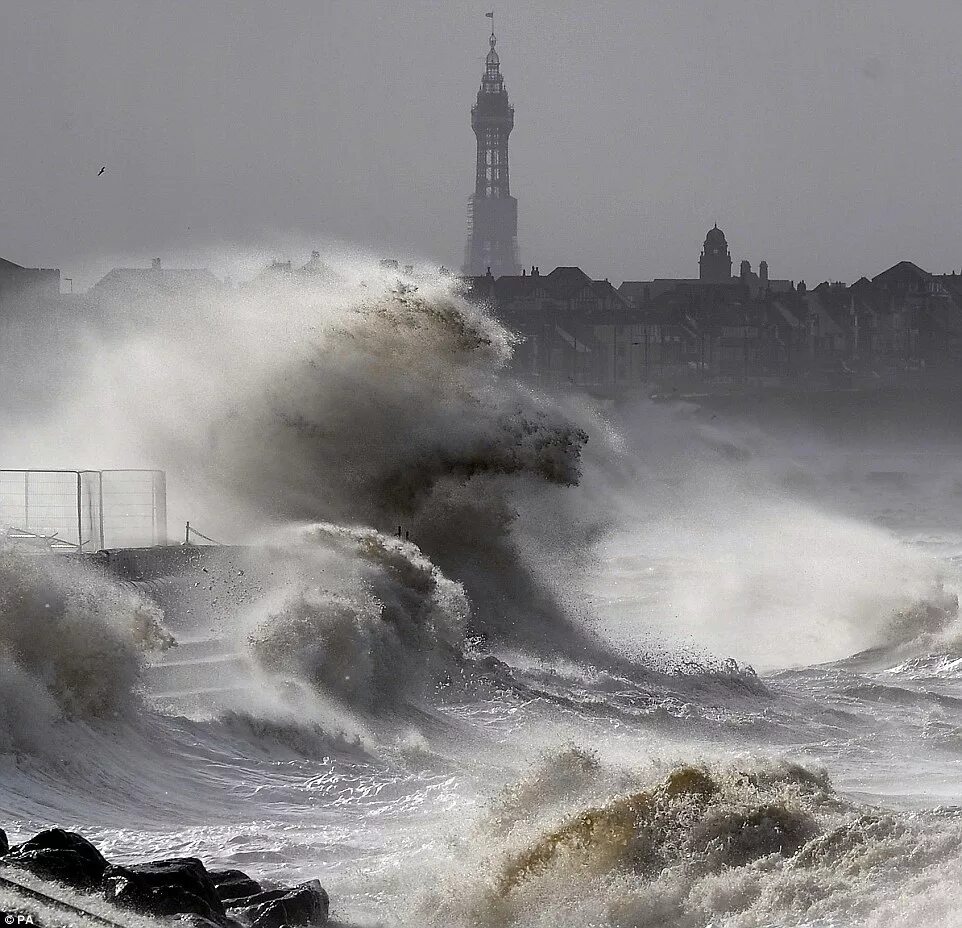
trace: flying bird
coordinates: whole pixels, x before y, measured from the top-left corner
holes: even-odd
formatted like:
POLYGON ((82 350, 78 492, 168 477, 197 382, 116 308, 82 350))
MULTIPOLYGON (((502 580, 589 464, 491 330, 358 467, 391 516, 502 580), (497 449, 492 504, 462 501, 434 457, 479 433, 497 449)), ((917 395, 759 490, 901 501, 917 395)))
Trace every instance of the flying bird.
POLYGON ((104 174, 107 166, 103 165, 97 175, 98 177, 104 174))

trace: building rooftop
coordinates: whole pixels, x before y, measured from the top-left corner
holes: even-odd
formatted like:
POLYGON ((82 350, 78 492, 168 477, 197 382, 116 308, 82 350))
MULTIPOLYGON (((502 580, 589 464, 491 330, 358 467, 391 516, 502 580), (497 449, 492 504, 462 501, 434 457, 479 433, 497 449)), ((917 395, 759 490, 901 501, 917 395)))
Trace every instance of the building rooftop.
POLYGON ((91 295, 122 295, 126 297, 148 296, 160 293, 170 295, 206 292, 222 288, 224 284, 208 269, 175 269, 162 267, 158 259, 148 268, 116 268, 110 271, 91 288, 91 295))

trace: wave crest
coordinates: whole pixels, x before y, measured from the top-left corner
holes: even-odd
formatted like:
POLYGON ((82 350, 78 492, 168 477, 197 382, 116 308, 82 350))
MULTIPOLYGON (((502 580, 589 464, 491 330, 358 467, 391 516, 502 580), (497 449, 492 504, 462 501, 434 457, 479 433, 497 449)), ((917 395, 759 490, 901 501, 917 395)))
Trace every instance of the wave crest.
POLYGON ((42 721, 52 722, 64 718, 90 721, 116 718, 138 703, 145 652, 170 647, 175 641, 163 628, 161 609, 131 589, 110 582, 83 565, 59 556, 31 556, 9 546, 0 549, 0 746, 8 748, 44 737, 42 721))
POLYGON ((462 587, 444 576, 413 544, 370 530, 319 524, 302 530, 299 544, 283 548, 289 571, 267 617, 250 636, 251 651, 259 666, 271 673, 300 681, 345 707, 371 713, 399 707, 399 701, 419 699, 438 683, 461 654, 470 608, 462 587))
POLYGON ((456 860, 439 878, 440 889, 419 898, 417 917, 430 925, 541 926, 593 924, 624 928, 703 928, 710 925, 747 926, 805 923, 850 924, 853 911, 867 924, 916 924, 906 917, 889 922, 907 885, 924 896, 935 881, 957 869, 957 845, 962 829, 958 816, 878 814, 843 800, 834 791, 826 774, 788 762, 692 763, 640 773, 603 765, 586 752, 570 748, 550 757, 457 841, 456 860))

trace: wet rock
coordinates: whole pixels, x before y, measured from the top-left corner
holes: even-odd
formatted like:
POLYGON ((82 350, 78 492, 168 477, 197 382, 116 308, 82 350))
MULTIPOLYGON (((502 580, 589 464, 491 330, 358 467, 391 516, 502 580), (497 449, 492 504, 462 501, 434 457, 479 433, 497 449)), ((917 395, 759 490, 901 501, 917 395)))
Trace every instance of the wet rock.
POLYGON ((188 915, 198 918, 201 923, 222 924, 223 919, 210 904, 200 897, 180 887, 175 886, 163 887, 144 887, 125 877, 115 877, 105 889, 105 899, 112 904, 146 916, 159 917, 169 917, 177 915, 188 915))
POLYGON ((124 867, 110 867, 103 875, 104 898, 111 903, 149 916, 166 917, 178 915, 194 915, 220 925, 225 923, 226 914, 213 882, 202 862, 196 858, 175 858, 124 867))
POLYGON ((262 885, 240 870, 234 869, 215 871, 208 871, 218 896, 223 902, 255 895, 264 891, 262 885))
POLYGON ((44 831, 25 842, 10 849, 4 856, 4 864, 21 868, 42 879, 56 881, 80 890, 92 889, 98 886, 109 863, 93 845, 79 834, 56 828, 44 831))
POLYGON ((240 870, 232 869, 209 872, 198 858, 174 858, 126 866, 112 866, 93 845, 79 834, 56 828, 44 831, 11 849, 5 832, 0 828, 0 856, 4 865, 22 868, 42 879, 57 881, 80 890, 100 889, 109 903, 149 917, 172 919, 177 928, 318 928, 328 922, 329 900, 326 892, 316 880, 289 888, 269 888, 240 870))
POLYGON ((272 890, 227 904, 232 916, 254 928, 281 928, 286 925, 290 928, 317 928, 327 922, 329 911, 329 897, 318 881, 314 880, 288 889, 272 890))
POLYGON ((225 903, 225 907, 229 910, 251 906, 280 898, 290 891, 290 887, 275 887, 268 889, 264 889, 257 893, 242 897, 238 897, 225 903))

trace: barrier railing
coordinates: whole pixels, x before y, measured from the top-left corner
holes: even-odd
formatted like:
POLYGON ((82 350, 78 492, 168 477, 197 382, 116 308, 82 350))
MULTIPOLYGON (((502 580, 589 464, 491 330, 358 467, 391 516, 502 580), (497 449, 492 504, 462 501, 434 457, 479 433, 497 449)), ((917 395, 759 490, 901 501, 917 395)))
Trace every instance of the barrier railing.
POLYGON ((217 541, 193 527, 188 520, 185 527, 185 537, 184 544, 189 546, 193 544, 192 538, 199 538, 214 546, 223 547, 223 543, 217 541))
POLYGON ((59 550, 71 550, 87 553, 110 547, 132 547, 167 544, 166 481, 164 471, 140 469, 80 470, 32 469, 0 469, 0 535, 11 541, 59 550))

